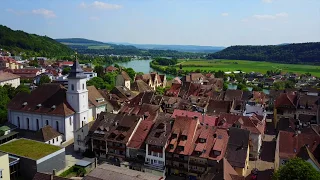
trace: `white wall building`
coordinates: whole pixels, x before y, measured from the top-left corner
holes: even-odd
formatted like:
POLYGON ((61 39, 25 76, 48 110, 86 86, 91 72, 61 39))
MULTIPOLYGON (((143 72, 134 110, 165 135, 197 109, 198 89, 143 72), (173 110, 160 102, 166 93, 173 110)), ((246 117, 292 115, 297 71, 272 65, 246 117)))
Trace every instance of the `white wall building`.
MULTIPOLYGON (((103 107, 103 103, 96 104, 91 101, 97 101, 95 97, 103 96, 98 92, 94 92, 95 96, 89 98, 86 83, 86 75, 84 75, 83 71, 80 67, 78 61, 76 61, 73 66, 68 77, 68 89, 66 90, 62 85, 53 83, 49 84, 45 84, 40 86, 29 94, 22 93, 13 98, 8 107, 8 116, 9 122, 17 126, 18 128, 33 131, 37 131, 46 126, 50 126, 63 135, 63 141, 67 141, 73 139, 73 132, 77 130, 95 118, 97 113, 104 111, 103 107)), ((99 99, 100 101, 104 101, 104 99, 99 99)))
POLYGON ((3 86, 7 84, 7 85, 11 85, 12 87, 17 88, 20 84, 20 76, 16 75, 11 73, 5 72, 0 71, 0 86, 3 86))

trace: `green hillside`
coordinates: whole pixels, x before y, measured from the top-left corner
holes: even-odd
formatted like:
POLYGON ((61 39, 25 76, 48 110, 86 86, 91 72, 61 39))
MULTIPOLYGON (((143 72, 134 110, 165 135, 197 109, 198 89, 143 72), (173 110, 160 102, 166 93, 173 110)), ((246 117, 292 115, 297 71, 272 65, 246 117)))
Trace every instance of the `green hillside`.
POLYGON ((219 52, 207 55, 209 59, 236 59, 241 60, 262 61, 282 63, 313 63, 320 64, 320 42, 309 43, 302 43, 290 44, 278 45, 256 46, 232 46, 225 49, 219 52))
POLYGON ((7 50, 14 53, 15 54, 24 53, 28 56, 44 56, 48 57, 59 56, 69 55, 73 52, 69 47, 58 42, 46 36, 41 36, 33 34, 30 34, 19 30, 15 31, 5 26, 1 25, 0 26, 0 48, 7 50))

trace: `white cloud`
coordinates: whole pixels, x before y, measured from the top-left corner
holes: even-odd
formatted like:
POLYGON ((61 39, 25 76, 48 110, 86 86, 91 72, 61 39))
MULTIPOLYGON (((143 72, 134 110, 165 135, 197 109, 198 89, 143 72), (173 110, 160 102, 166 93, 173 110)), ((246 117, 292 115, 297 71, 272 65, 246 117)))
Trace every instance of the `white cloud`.
POLYGON ((224 12, 226 13, 222 13, 221 16, 228 16, 230 14, 228 13, 224 12))
POLYGON ((46 18, 52 18, 56 17, 56 15, 53 11, 42 8, 40 9, 38 9, 32 10, 32 13, 36 15, 40 15, 46 18))
POLYGON ((272 3, 274 1, 272 0, 261 0, 265 3, 272 3))
POLYGON ((95 16, 91 16, 90 18, 89 16, 89 20, 96 21, 100 19, 100 18, 95 16))
POLYGON ((122 6, 117 4, 111 4, 98 1, 94 1, 94 2, 90 4, 86 4, 85 2, 80 3, 80 7, 83 8, 87 8, 102 9, 118 9, 122 8, 122 6))
POLYGON ((274 15, 267 14, 261 15, 253 15, 253 18, 261 20, 270 19, 284 18, 289 16, 287 13, 283 12, 282 13, 278 13, 274 15))

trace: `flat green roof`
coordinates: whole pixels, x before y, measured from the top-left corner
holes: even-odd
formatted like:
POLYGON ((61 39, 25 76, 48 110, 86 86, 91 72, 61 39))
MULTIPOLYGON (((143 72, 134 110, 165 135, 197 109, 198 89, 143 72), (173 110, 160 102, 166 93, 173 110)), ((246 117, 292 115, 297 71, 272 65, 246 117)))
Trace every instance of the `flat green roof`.
POLYGON ((51 145, 44 143, 26 139, 17 139, 4 144, 0 146, 0 151, 6 152, 6 153, 24 157, 32 159, 37 160, 48 155, 53 153, 63 148, 57 146, 51 145))

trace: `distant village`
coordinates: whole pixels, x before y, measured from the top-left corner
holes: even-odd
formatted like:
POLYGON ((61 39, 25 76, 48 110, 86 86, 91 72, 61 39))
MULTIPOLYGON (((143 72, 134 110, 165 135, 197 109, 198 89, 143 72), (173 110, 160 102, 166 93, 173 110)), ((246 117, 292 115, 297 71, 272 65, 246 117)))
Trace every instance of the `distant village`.
POLYGON ((262 88, 268 88, 268 91, 242 90, 235 88, 224 88, 225 83, 236 84, 237 80, 228 75, 243 72, 225 72, 225 78, 217 78, 214 73, 199 73, 195 72, 168 80, 166 76, 158 73, 138 74, 133 78, 120 68, 109 66, 104 68, 104 73, 118 72, 113 90, 98 89, 94 86, 87 86, 87 81, 97 76, 91 64, 80 64, 77 59, 70 61, 57 60, 53 62, 44 57, 25 60, 0 50, 0 86, 10 85, 16 89, 21 83, 29 86, 31 93, 18 93, 9 103, 7 107, 8 121, 0 127, 0 175, 12 180, 20 178, 38 180, 55 180, 75 178, 87 180, 122 179, 188 179, 211 180, 272 179, 272 174, 292 158, 298 157, 310 163, 316 170, 320 172, 320 133, 319 104, 320 90, 313 87, 318 85, 318 78, 308 75, 298 75, 293 73, 264 75, 260 73, 246 73, 243 80, 257 86, 263 81, 262 88), (291 79, 295 81, 295 87, 276 90, 270 88, 274 83, 291 79), (41 76, 48 76, 51 83, 39 84, 41 76), (37 61, 39 67, 31 67, 29 61, 37 61), (155 90, 159 87, 166 89, 162 95, 155 90), (70 66, 70 71, 65 75, 62 70, 70 66))

